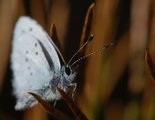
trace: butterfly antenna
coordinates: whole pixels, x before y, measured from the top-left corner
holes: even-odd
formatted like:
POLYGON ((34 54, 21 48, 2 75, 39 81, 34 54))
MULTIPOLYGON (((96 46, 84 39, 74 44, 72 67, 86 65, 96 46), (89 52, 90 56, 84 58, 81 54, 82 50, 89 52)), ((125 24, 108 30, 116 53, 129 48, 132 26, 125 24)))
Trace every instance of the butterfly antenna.
POLYGON ((63 56, 58 48, 49 37, 48 35, 48 38, 50 42, 54 47, 58 53, 60 55, 61 59, 66 66, 66 63, 63 56))
POLYGON ((85 59, 90 56, 97 53, 101 52, 105 49, 106 49, 114 45, 114 43, 110 43, 101 48, 95 51, 84 56, 76 60, 71 66, 75 65, 76 64, 82 60, 85 59))
POLYGON ((94 38, 94 34, 91 34, 87 41, 76 51, 78 52, 75 52, 69 61, 67 65, 69 65, 73 59, 85 46, 94 38))

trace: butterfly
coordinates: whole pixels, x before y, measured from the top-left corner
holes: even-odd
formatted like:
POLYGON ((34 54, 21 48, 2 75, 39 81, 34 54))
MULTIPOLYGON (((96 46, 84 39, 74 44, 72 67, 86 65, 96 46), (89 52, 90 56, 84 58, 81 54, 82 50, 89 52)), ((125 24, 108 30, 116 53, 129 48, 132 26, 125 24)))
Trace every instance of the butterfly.
POLYGON ((27 92, 31 92, 35 93, 45 100, 52 101, 60 99, 61 97, 57 91, 55 86, 59 86, 58 87, 66 92, 70 86, 74 87, 74 91, 76 88, 77 84, 72 82, 74 79, 76 75, 76 73, 69 64, 64 63, 62 66, 60 60, 64 61, 63 57, 59 50, 52 40, 49 36, 37 22, 31 18, 27 16, 23 16, 21 17, 20 17, 15 26, 13 37, 12 49, 11 58, 11 66, 13 73, 13 78, 12 83, 13 89, 13 93, 17 99, 15 107, 16 110, 22 110, 34 106, 38 102, 27 92))

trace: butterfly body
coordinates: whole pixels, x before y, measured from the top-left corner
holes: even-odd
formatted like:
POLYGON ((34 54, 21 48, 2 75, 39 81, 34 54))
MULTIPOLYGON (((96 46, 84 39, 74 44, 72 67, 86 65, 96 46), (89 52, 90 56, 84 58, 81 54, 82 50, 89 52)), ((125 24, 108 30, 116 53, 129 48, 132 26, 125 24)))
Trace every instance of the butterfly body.
POLYGON ((41 96, 43 99, 51 101, 60 99, 61 97, 56 90, 56 86, 60 87, 62 90, 67 91, 68 87, 73 85, 73 83, 72 82, 75 76, 75 72, 68 66, 64 65, 61 65, 60 62, 57 50, 56 51, 56 46, 48 35, 40 26, 37 22, 32 19, 28 17, 24 16, 25 17, 20 17, 16 24, 14 34, 12 48, 11 61, 11 65, 13 72, 13 92, 17 99, 17 103, 15 107, 16 110, 20 110, 34 106, 37 102, 32 96, 27 93, 29 92, 33 92, 41 96))

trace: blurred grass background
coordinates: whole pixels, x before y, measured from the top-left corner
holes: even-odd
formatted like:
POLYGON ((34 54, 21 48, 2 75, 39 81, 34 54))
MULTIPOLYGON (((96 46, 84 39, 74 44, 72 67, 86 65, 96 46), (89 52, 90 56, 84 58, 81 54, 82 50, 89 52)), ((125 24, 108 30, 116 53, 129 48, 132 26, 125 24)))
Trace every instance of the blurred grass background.
MULTIPOLYGON (((62 47, 62 51, 67 62, 83 41, 80 40, 87 10, 91 3, 95 2, 92 26, 90 27, 90 31, 95 35, 94 39, 87 47, 84 54, 87 54, 102 47, 107 43, 114 42, 114 46, 106 50, 102 53, 96 54, 88 58, 87 60, 80 63, 80 67, 77 78, 78 87, 76 91, 76 101, 79 107, 90 120, 155 120, 155 93, 154 82, 148 71, 148 68, 145 63, 145 51, 148 50, 153 60, 155 60, 155 35, 154 37, 155 29, 155 21, 154 16, 155 6, 155 0, 95 0, 97 1, 87 0, 80 1, 78 0, 0 0, 0 120, 48 120, 52 119, 39 105, 21 112, 14 110, 15 99, 12 95, 12 89, 11 85, 12 73, 10 69, 10 61, 11 45, 14 25, 19 16, 25 15, 30 16, 37 20, 50 35, 50 28, 53 23, 56 25, 59 41, 62 47)), ((64 102, 60 101, 56 106, 66 114, 71 117, 73 117, 64 102)))

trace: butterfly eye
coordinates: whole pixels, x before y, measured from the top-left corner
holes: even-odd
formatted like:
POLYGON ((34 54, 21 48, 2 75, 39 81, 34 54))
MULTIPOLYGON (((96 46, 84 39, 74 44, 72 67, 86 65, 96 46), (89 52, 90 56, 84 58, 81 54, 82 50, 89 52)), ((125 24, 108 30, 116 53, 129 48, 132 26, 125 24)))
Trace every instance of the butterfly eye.
POLYGON ((65 69, 65 73, 69 76, 71 73, 71 68, 68 66, 66 66, 65 69))

